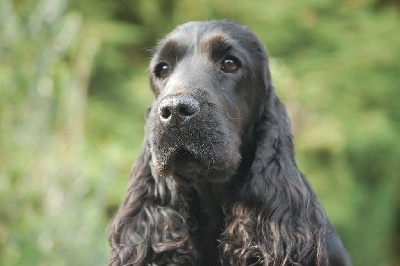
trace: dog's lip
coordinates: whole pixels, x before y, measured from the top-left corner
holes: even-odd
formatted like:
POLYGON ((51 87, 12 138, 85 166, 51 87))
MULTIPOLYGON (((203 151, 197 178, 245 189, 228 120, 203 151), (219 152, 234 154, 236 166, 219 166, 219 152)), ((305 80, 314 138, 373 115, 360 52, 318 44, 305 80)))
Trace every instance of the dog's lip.
POLYGON ((227 166, 227 160, 231 155, 230 153, 224 154, 227 156, 223 157, 208 156, 200 155, 204 152, 194 151, 184 148, 176 148, 168 151, 168 155, 162 156, 163 160, 162 164, 164 169, 172 171, 176 171, 183 167, 183 169, 189 170, 194 168, 190 166, 196 165, 196 169, 201 168, 205 171, 214 170, 224 170, 227 166))

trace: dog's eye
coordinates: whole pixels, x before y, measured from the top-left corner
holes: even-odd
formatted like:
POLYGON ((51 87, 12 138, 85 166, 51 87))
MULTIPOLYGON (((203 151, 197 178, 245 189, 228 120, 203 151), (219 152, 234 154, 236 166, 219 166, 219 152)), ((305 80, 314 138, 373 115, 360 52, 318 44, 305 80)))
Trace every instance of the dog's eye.
POLYGON ((168 77, 169 76, 171 72, 171 68, 167 63, 163 62, 157 65, 155 69, 155 73, 156 77, 160 79, 164 79, 168 77))
POLYGON ((233 73, 237 71, 239 69, 240 65, 240 61, 235 57, 231 56, 228 56, 222 60, 222 64, 221 67, 222 71, 226 72, 227 73, 233 73))

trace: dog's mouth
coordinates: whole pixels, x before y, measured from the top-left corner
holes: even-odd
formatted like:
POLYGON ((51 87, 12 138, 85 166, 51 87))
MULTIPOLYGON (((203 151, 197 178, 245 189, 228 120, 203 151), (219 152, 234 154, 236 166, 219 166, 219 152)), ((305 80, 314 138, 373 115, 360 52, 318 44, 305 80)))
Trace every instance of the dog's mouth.
POLYGON ((155 164, 157 169, 160 174, 166 176, 170 176, 177 182, 182 184, 187 185, 194 183, 206 181, 213 181, 220 178, 220 176, 224 176, 223 172, 225 172, 227 167, 226 163, 215 163, 215 159, 211 158, 202 158, 194 152, 189 150, 185 148, 179 148, 169 154, 165 159, 167 159, 163 163, 159 163, 159 161, 155 160, 155 164))
POLYGON ((189 184, 196 180, 201 179, 202 172, 204 172, 204 166, 206 163, 192 152, 191 152, 184 148, 179 148, 169 156, 169 160, 167 160, 166 169, 177 182, 185 184, 189 184))

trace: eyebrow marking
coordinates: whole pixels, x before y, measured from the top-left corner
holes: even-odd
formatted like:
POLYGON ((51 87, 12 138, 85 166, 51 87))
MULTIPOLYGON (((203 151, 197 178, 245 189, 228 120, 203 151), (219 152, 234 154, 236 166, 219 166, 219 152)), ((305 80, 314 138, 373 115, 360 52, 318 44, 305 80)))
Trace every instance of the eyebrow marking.
POLYGON ((187 49, 183 44, 175 40, 168 40, 162 47, 159 54, 160 59, 176 63, 177 62, 183 57, 187 49))
POLYGON ((177 53, 176 52, 178 47, 178 43, 174 40, 168 40, 164 45, 162 49, 161 54, 169 55, 177 53))
POLYGON ((217 34, 208 39, 205 45, 207 51, 209 51, 211 58, 215 60, 220 58, 228 53, 233 48, 229 41, 227 37, 222 35, 217 34))

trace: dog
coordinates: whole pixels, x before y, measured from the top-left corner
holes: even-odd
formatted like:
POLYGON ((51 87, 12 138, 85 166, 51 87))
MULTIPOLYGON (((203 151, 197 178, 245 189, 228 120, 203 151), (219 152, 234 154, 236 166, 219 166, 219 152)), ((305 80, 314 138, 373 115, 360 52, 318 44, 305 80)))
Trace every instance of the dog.
POLYGON ((158 44, 150 64, 150 84, 156 98, 148 111, 144 143, 141 154, 132 170, 128 190, 112 224, 110 239, 112 250, 109 265, 351 265, 349 256, 307 181, 297 168, 289 118, 284 106, 276 95, 271 80, 267 53, 262 43, 248 28, 233 21, 224 20, 204 22, 190 22, 177 27, 158 44))

